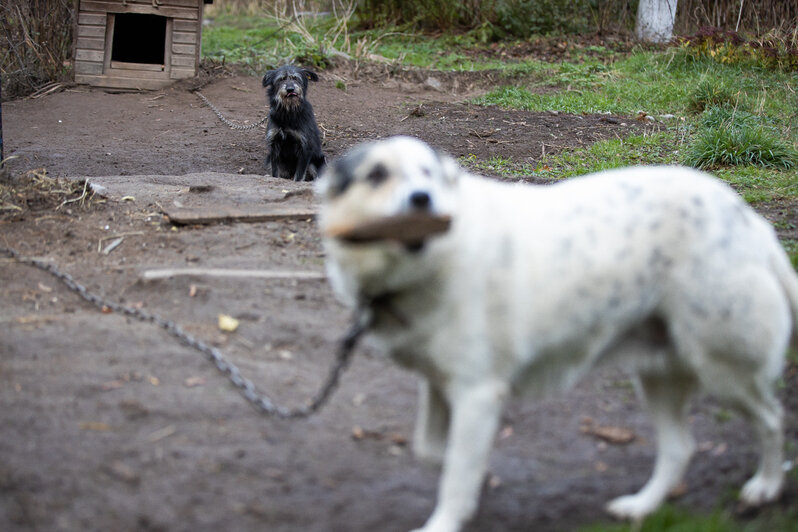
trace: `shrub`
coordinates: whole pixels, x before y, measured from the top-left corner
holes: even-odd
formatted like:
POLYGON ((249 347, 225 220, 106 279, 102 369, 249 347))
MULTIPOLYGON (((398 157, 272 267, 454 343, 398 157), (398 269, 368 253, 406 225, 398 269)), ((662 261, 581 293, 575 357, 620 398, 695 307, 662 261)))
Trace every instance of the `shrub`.
POLYGON ((684 37, 680 40, 680 47, 683 53, 694 58, 708 57, 720 63, 727 64, 748 64, 768 69, 779 70, 787 72, 798 71, 798 43, 796 43, 795 33, 786 32, 773 29, 761 38, 750 40, 734 31, 726 31, 719 28, 705 27, 693 35, 684 37))
POLYGON ((435 32, 456 30, 476 32, 480 40, 496 40, 506 38, 527 38, 533 35, 559 33, 576 33, 590 31, 605 31, 611 26, 624 29, 631 24, 627 0, 604 2, 593 0, 470 0, 463 2, 441 2, 433 0, 362 0, 358 6, 357 15, 361 27, 368 28, 401 25, 435 32))
POLYGON ((4 51, 0 56, 0 70, 3 74, 2 79, 3 98, 11 98, 32 92, 46 82, 66 80, 71 76, 69 68, 72 52, 72 34, 74 21, 73 4, 72 0, 3 0, 0 4, 0 50, 4 51))

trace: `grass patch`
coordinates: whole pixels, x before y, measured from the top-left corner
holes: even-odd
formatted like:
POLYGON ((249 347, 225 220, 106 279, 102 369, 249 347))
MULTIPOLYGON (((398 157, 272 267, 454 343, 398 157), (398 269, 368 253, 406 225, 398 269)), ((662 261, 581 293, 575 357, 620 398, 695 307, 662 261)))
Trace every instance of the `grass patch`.
POLYGON ((599 143, 590 148, 546 159, 538 170, 541 174, 563 177, 632 164, 684 164, 713 171, 738 189, 747 201, 754 203, 780 198, 798 198, 798 128, 798 95, 791 87, 788 74, 736 65, 719 64, 707 58, 695 58, 678 49, 663 52, 640 52, 605 63, 595 60, 547 66, 527 64, 529 75, 526 84, 500 87, 474 101, 478 104, 533 111, 557 110, 574 114, 608 112, 632 117, 640 109, 655 117, 666 114, 680 116, 684 119, 663 134, 646 139, 629 139, 599 143))
MULTIPOLYGON (((798 271, 798 241, 794 240, 783 240, 782 244, 789 257, 794 268, 798 271)), ((794 349, 794 354, 798 355, 798 349, 794 349)), ((794 361, 798 364, 798 358, 794 361)))
POLYGON ((747 167, 721 168, 711 171, 715 176, 731 184, 749 204, 754 204, 792 198, 798 198, 798 173, 795 169, 788 171, 783 171, 753 166, 745 166, 747 167))
POLYGON ((698 132, 686 151, 683 161, 687 165, 699 168, 712 168, 726 166, 742 166, 751 165, 767 168, 790 169, 798 166, 798 152, 789 141, 782 138, 777 129, 770 125, 768 119, 749 112, 736 109, 725 102, 721 105, 714 105, 706 109, 698 121, 698 132))
POLYGON ((743 532, 742 528, 737 525, 732 519, 725 514, 718 512, 704 516, 698 516, 690 514, 685 511, 677 509, 671 505, 666 505, 644 520, 639 527, 632 528, 627 524, 598 525, 580 528, 578 532, 628 532, 633 529, 639 532, 743 532))
POLYGON ((755 518, 737 520, 726 511, 718 510, 703 515, 680 509, 671 504, 666 504, 656 512, 644 520, 639 526, 626 524, 602 524, 579 528, 577 532, 729 532, 794 531, 798 530, 798 517, 794 508, 765 507, 755 518))
POLYGON ((776 132, 763 126, 736 126, 731 123, 717 127, 703 128, 689 146, 685 154, 684 163, 697 168, 715 168, 725 166, 738 166, 753 165, 767 168, 790 169, 798 165, 798 152, 776 132))
POLYGON ((475 155, 471 154, 458 160, 459 164, 464 167, 476 173, 479 173, 498 176, 509 179, 515 179, 527 177, 535 175, 536 170, 536 166, 526 163, 521 163, 515 162, 508 158, 497 155, 493 156, 487 160, 479 160, 475 155))
POLYGON ((283 62, 283 58, 288 59, 288 49, 280 44, 283 35, 277 24, 266 17, 250 16, 236 16, 221 14, 203 28, 202 43, 202 57, 220 62, 238 65, 255 74, 261 74, 283 62))
POLYGON ((562 179, 599 171, 633 165, 648 164, 676 164, 678 153, 678 140, 674 131, 665 131, 648 135, 633 135, 625 138, 600 141, 586 148, 565 152, 555 155, 544 157, 536 170, 536 176, 562 179))
POLYGON ((720 107, 732 107, 736 102, 736 95, 732 88, 727 84, 723 78, 717 79, 703 78, 692 92, 688 103, 690 110, 700 113, 710 106, 720 107))
POLYGON ((660 114, 691 115, 714 102, 733 104, 736 108, 772 117, 775 124, 789 128, 798 120, 798 94, 790 90, 791 75, 779 72, 761 72, 732 65, 721 65, 708 60, 685 60, 677 49, 666 52, 639 52, 627 56, 604 60, 589 58, 583 61, 553 65, 531 61, 505 67, 507 73, 528 75, 528 79, 523 86, 498 87, 476 101, 480 104, 541 111, 551 109, 576 113, 609 112, 631 115, 642 109, 652 115, 660 114))

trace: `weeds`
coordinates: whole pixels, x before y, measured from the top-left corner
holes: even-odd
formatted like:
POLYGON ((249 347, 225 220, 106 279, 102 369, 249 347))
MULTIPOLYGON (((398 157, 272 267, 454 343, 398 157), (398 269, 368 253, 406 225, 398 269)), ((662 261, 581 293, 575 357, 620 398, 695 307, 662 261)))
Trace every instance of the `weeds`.
POLYGON ((735 31, 725 31, 719 28, 706 27, 699 30, 696 34, 681 39, 681 50, 688 56, 695 58, 710 58, 719 63, 726 64, 739 64, 761 68, 790 72, 798 71, 798 29, 791 33, 773 29, 763 36, 757 39, 749 40, 735 31))
POLYGON ((89 189, 87 180, 73 181, 50 177, 44 167, 28 171, 11 179, 0 180, 0 220, 11 221, 20 219, 30 212, 38 212, 50 210, 58 210, 62 207, 73 203, 82 208, 89 208, 93 203, 93 192, 89 189))

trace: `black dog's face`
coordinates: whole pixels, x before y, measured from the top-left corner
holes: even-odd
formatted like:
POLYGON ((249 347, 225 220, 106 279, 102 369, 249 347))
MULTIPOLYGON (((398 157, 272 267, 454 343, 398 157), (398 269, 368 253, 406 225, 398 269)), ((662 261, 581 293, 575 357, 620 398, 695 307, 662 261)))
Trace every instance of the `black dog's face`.
POLYGON ((269 100, 271 107, 281 107, 289 109, 302 104, 304 102, 308 88, 308 81, 318 81, 317 74, 307 69, 300 68, 290 65, 286 65, 274 70, 270 71, 266 73, 263 79, 263 85, 267 90, 269 100))

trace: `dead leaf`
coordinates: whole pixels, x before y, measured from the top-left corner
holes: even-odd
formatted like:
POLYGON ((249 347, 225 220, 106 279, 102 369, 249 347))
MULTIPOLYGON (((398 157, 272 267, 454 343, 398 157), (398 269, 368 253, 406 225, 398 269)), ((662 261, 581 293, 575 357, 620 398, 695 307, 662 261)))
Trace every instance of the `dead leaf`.
POLYGON ((124 387, 125 383, 126 382, 120 379, 115 379, 117 380, 107 381, 101 385, 101 391, 109 391, 118 389, 124 387))
POLYGON ((403 435, 399 433, 393 433, 389 435, 389 437, 390 441, 396 445, 405 446, 408 442, 407 438, 403 435))
POLYGON ((500 431, 499 436, 499 440, 504 440, 512 436, 514 432, 513 427, 508 425, 509 426, 506 426, 500 431))
POLYGON ((81 430, 86 430, 102 432, 106 432, 111 430, 111 426, 106 423, 100 422, 94 422, 88 421, 90 422, 80 422, 79 426, 81 430))
POLYGON ((239 326, 239 321, 231 316, 224 314, 219 314, 218 319, 218 325, 219 329, 225 332, 235 332, 239 326))
POLYGON ((356 425, 352 429, 351 433, 354 440, 362 440, 367 438, 375 440, 381 440, 385 437, 383 434, 377 431, 363 429, 362 427, 356 425))
POLYGON ((140 476, 131 467, 118 460, 111 463, 107 468, 107 472, 113 477, 129 484, 138 484, 140 480, 140 476))
POLYGON ((685 495, 688 490, 688 486, 686 482, 682 482, 670 490, 669 495, 668 493, 669 498, 679 498, 685 495))
POLYGON ((189 290, 189 297, 195 297, 197 293, 197 286, 193 284, 191 284, 189 290))
POLYGON ((705 442, 700 442, 697 446, 697 452, 702 453, 711 451, 714 448, 715 444, 711 441, 703 441, 705 442))
POLYGON ((712 450, 710 454, 713 456, 718 456, 723 455, 726 451, 728 446, 725 442, 721 442, 712 450))
POLYGON ((46 293, 52 292, 53 289, 50 287, 40 282, 39 281, 38 286, 39 290, 46 293))
POLYGON ((184 386, 190 388, 204 385, 206 381, 205 377, 200 376, 188 377, 184 382, 184 386))
POLYGON ((174 425, 169 425, 161 429, 155 431, 151 433, 147 440, 150 443, 154 443, 168 437, 172 435, 177 431, 174 425))
POLYGON ((626 444, 630 443, 636 439, 635 433, 629 429, 623 427, 613 426, 603 426, 597 425, 591 419, 588 423, 584 421, 579 430, 584 434, 591 435, 612 444, 626 444))

